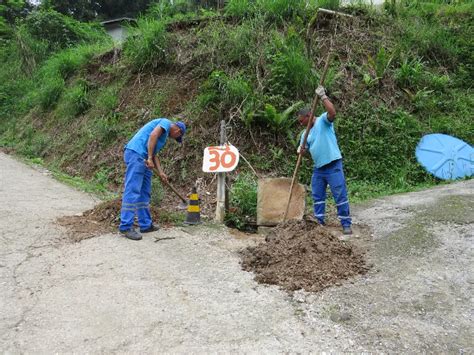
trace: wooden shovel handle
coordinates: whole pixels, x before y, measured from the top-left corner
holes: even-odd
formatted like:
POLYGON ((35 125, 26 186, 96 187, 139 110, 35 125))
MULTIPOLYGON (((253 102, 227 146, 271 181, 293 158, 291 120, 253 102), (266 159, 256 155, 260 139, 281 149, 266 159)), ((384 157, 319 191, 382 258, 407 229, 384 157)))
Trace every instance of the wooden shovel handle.
MULTIPOLYGON (((162 180, 161 181, 171 189, 184 203, 187 203, 187 200, 177 191, 175 187, 172 186, 169 182, 162 180)), ((153 170, 159 177, 159 173, 157 169, 155 168, 153 168, 153 170)))

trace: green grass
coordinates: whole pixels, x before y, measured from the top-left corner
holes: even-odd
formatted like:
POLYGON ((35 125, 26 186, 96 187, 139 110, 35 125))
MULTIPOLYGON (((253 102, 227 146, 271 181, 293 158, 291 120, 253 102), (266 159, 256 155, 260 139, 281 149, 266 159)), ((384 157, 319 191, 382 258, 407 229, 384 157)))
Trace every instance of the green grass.
POLYGON ((17 156, 19 158, 25 163, 34 167, 39 167, 48 170, 54 178, 63 183, 76 189, 84 192, 91 193, 97 196, 102 199, 106 200, 116 198, 117 194, 113 193, 109 190, 107 188, 108 181, 104 180, 100 181, 96 180, 88 181, 80 177, 74 177, 64 173, 60 171, 56 168, 51 165, 46 163, 43 159, 37 157, 35 158, 29 158, 25 157, 17 156))
POLYGON ((168 50, 168 35, 166 31, 166 25, 164 21, 155 20, 153 19, 143 18, 138 20, 137 27, 133 27, 129 28, 129 35, 124 44, 124 56, 129 62, 131 66, 137 70, 150 69, 154 69, 161 65, 165 64, 170 61, 171 54, 168 50))
POLYGON ((84 192, 92 193, 104 199, 109 199, 117 197, 117 195, 109 191, 105 185, 100 183, 93 182, 87 181, 80 177, 73 177, 57 170, 52 170, 52 174, 57 180, 84 192))

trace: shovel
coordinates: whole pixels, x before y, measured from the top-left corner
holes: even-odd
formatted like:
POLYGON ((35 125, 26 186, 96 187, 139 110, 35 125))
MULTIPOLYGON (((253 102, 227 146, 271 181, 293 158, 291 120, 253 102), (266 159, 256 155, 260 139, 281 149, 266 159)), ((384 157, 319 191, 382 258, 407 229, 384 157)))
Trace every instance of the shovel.
MULTIPOLYGON (((161 181, 175 193, 175 195, 179 197, 181 201, 177 207, 177 208, 182 210, 186 209, 188 204, 186 199, 177 191, 175 187, 172 186, 169 182, 162 180, 161 181)), ((155 168, 153 168, 153 170, 155 173, 155 174, 159 176, 158 170, 155 168)))
MULTIPOLYGON (((303 153, 299 151, 296 165, 291 182, 289 193, 285 211, 283 218, 283 222, 287 220, 288 212, 289 212, 290 202, 292 198, 293 192, 298 175, 298 171, 301 163, 303 153)), ((328 71, 332 53, 331 48, 330 48, 319 84, 322 86, 323 85, 328 71)), ((301 146, 305 148, 309 132, 312 127, 312 120, 309 118, 301 146)), ((318 104, 320 98, 316 94, 311 107, 310 117, 313 117, 318 104)))

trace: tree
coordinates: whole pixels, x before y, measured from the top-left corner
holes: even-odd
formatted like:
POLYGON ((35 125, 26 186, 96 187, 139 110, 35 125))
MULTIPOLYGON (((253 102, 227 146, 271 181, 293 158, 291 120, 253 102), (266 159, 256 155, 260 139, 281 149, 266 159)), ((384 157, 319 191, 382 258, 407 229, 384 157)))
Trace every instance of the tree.
POLYGON ((122 17, 137 17, 140 13, 145 12, 151 3, 156 2, 156 0, 136 0, 132 1, 128 0, 42 0, 41 8, 52 9, 65 15, 71 16, 80 21, 89 21, 97 18, 108 19, 122 17))
POLYGON ((0 3, 0 21, 5 23, 14 24, 17 19, 21 18, 26 16, 32 8, 32 6, 29 2, 22 0, 5 0, 0 3))
POLYGON ((47 9, 52 9, 56 11, 65 15, 70 16, 78 20, 83 21, 89 21, 95 19, 100 8, 99 2, 95 0, 44 0, 41 5, 42 8, 47 9))
POLYGON ((129 17, 137 17, 141 13, 145 12, 151 3, 156 2, 152 0, 137 0, 133 1, 125 0, 98 0, 100 7, 98 14, 101 18, 108 19, 122 17, 126 16, 129 17))

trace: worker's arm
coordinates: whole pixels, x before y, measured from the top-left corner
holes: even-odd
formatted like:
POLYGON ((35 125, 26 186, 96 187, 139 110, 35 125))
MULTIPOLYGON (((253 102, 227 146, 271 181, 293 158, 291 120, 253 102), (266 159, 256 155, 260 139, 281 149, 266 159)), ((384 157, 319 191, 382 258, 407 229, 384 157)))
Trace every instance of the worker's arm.
POLYGON ((323 104, 328 114, 327 115, 328 120, 331 122, 333 122, 336 116, 336 111, 333 104, 332 103, 327 96, 323 99, 322 100, 323 104))
POLYGON ((158 140, 164 130, 161 126, 157 126, 151 133, 149 138, 148 141, 147 147, 148 155, 147 159, 145 163, 148 168, 152 169, 155 167, 153 159, 154 153, 155 148, 158 140))
POLYGON ((167 182, 168 182, 168 178, 166 174, 164 172, 161 166, 158 156, 154 156, 153 159, 155 165, 158 171, 158 175, 162 181, 167 182))
POLYGON ((330 122, 333 122, 336 116, 336 111, 333 104, 331 102, 326 94, 324 87, 320 86, 318 86, 317 90, 316 88, 316 93, 320 98, 325 108, 327 113, 327 117, 330 122))

